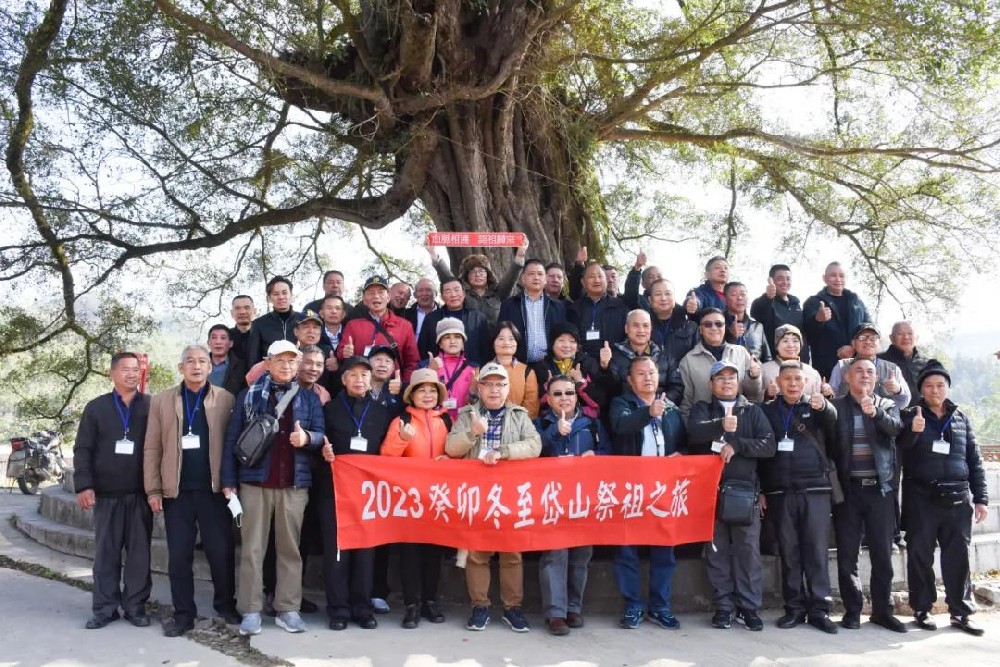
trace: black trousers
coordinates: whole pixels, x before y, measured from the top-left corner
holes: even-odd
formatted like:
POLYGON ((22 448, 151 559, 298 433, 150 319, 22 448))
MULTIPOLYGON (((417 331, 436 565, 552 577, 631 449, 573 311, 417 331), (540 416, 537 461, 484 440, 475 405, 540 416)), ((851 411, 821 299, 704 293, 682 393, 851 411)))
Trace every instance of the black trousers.
POLYGON ((372 596, 388 600, 390 593, 390 588, 388 578, 388 572, 390 555, 395 551, 398 551, 397 545, 389 544, 385 544, 374 548, 373 581, 372 592, 372 596))
POLYGON ((441 571, 441 562, 447 548, 439 545, 406 543, 399 545, 399 569, 403 592, 404 603, 408 605, 431 601, 436 601, 441 571))
POLYGON ((95 529, 95 553, 93 571, 92 609, 96 617, 108 617, 120 607, 127 614, 145 614, 145 606, 151 592, 150 545, 153 519, 151 510, 144 494, 136 493, 117 496, 97 496, 94 507, 95 529), (122 557, 123 549, 125 553, 124 566, 122 557))
POLYGON ((845 490, 845 501, 833 507, 833 515, 837 547, 839 587, 846 613, 860 614, 863 604, 863 598, 858 566, 862 534, 866 536, 871 562, 871 578, 870 585, 873 616, 884 616, 892 614, 891 593, 893 574, 891 557, 894 520, 893 492, 886 496, 881 493, 878 485, 864 486, 852 481, 845 490))
POLYGON ((328 615, 330 619, 344 619, 372 615, 371 603, 374 563, 374 548, 345 550, 338 550, 336 535, 337 528, 334 502, 332 498, 317 503, 317 512, 323 546, 323 573, 328 615))
POLYGON ((903 499, 903 512, 906 523, 907 573, 910 605, 914 611, 930 611, 937 598, 936 581, 933 569, 935 545, 939 545, 941 550, 940 560, 949 614, 963 616, 974 613, 970 576, 969 547, 971 540, 973 506, 968 502, 947 507, 935 504, 929 491, 913 484, 905 484, 903 499))
POLYGON ((829 493, 787 493, 768 495, 769 512, 776 524, 782 576, 782 590, 786 612, 798 615, 806 614, 810 617, 821 617, 829 615, 831 603, 830 581, 828 567, 828 536, 831 523, 831 497, 829 493))
POLYGON ((164 515, 169 559, 168 570, 175 621, 183 625, 194 620, 197 615, 194 593, 193 563, 196 537, 200 534, 204 552, 209 565, 214 590, 213 607, 219 613, 235 610, 235 568, 232 517, 223 494, 209 491, 180 491, 176 499, 164 499, 164 515))

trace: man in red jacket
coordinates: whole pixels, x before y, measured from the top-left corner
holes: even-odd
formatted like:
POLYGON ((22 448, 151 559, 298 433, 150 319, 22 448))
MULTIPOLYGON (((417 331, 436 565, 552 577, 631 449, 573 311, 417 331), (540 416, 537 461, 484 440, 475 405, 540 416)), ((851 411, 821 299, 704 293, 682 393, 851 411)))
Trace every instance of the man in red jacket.
POLYGON ((337 356, 341 361, 356 355, 365 356, 377 346, 386 346, 397 350, 399 358, 398 362, 404 383, 408 382, 411 374, 416 368, 419 362, 419 354, 412 326, 409 321, 389 311, 389 290, 387 280, 380 276, 373 276, 366 281, 362 299, 366 314, 351 320, 344 326, 337 352, 337 356))

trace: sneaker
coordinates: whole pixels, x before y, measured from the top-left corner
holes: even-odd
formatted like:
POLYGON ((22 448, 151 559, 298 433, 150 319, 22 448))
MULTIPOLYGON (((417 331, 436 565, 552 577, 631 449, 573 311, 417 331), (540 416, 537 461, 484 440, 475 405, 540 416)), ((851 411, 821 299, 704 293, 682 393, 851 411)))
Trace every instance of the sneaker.
POLYGON ((472 614, 468 621, 466 626, 468 630, 477 631, 481 631, 485 629, 490 620, 490 611, 488 607, 482 606, 473 607, 472 614))
POLYGON ((275 621, 276 625, 290 633, 298 633, 305 632, 306 626, 298 611, 285 611, 278 614, 275 621))
POLYGON ((374 597, 370 599, 373 610, 376 614, 385 614, 390 613, 391 610, 389 605, 385 599, 380 597, 374 597))
POLYGON ((762 631, 764 626, 763 621, 754 610, 737 609, 735 616, 735 620, 745 626, 748 630, 755 631, 762 631))
POLYGON ((643 620, 643 613, 641 609, 627 609, 622 616, 619 623, 620 627, 627 629, 637 629, 643 620))
POLYGON ((732 622, 732 616, 731 612, 722 610, 717 610, 712 617, 711 624, 713 628, 720 629, 730 629, 732 622))
POLYGON ((524 617, 520 607, 512 607, 504 610, 503 616, 503 620, 508 626, 512 630, 516 632, 528 632, 530 627, 527 621, 524 617))
POLYGON ((239 634, 243 636, 254 635, 260 634, 262 629, 261 624, 261 614, 258 612, 253 612, 251 613, 244 614, 239 627, 239 634))
POLYGON ((931 617, 927 611, 919 611, 915 613, 915 621, 917 626, 922 629, 932 631, 936 630, 937 626, 935 620, 931 617))
POLYGON ((674 630, 680 628, 680 623, 669 611, 654 611, 650 610, 647 615, 649 619, 657 624, 662 628, 674 630))
POLYGON ((976 625, 968 616, 953 616, 950 617, 950 624, 954 627, 958 628, 969 634, 976 636, 982 636, 986 630, 976 625))

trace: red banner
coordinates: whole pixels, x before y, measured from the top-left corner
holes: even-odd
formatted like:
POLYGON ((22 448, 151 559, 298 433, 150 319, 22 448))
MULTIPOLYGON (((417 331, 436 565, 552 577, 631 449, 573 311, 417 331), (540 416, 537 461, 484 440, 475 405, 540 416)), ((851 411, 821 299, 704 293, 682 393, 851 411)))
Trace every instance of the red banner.
POLYGON ((526 235, 520 232, 488 232, 484 233, 472 232, 430 232, 427 236, 427 244, 431 246, 464 247, 520 247, 524 242, 526 235))
POLYGON ((476 460, 432 460, 364 455, 342 455, 333 464, 339 546, 345 550, 401 542, 434 543, 463 549, 519 552, 587 545, 672 545, 712 540, 718 483, 723 465, 718 456, 686 456, 658 458, 604 456, 550 458, 501 462, 492 468, 476 460))

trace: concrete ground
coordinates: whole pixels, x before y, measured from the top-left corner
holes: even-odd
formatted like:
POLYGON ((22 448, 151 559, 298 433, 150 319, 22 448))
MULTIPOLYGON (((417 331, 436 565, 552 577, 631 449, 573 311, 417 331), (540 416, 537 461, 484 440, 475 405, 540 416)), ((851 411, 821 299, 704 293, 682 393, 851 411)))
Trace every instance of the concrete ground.
MULTIPOLYGON (((710 629, 707 614, 681 615, 682 630, 670 632, 647 624, 634 631, 619 630, 612 616, 588 616, 587 627, 561 639, 544 633, 539 617, 531 617, 533 632, 521 635, 510 632, 496 615, 485 632, 474 633, 464 630, 467 607, 447 608, 448 622, 437 627, 426 623, 414 631, 400 629, 400 608, 380 618, 380 628, 371 632, 352 627, 339 634, 326 629, 324 614, 304 616, 311 629, 303 635, 288 635, 266 620, 264 632, 249 643, 257 652, 240 655, 254 664, 330 665, 334 667, 400 666, 407 667, 473 667, 499 665, 514 667, 588 667, 595 665, 622 667, 667 667, 697 665, 797 665, 822 667, 845 665, 992 665, 1000 651, 1000 613, 988 612, 976 616, 988 634, 978 639, 947 628, 947 615, 936 616, 942 628, 935 633, 913 630, 902 636, 864 623, 861 630, 829 636, 807 627, 781 631, 774 627, 777 610, 765 614, 766 629, 754 634, 737 625, 726 632, 710 629)), ((235 659, 191 639, 165 639, 157 626, 138 630, 120 620, 97 632, 82 629, 90 611, 90 594, 71 585, 0 567, 0 615, 4 625, 0 640, 0 666, 213 665, 237 664, 235 659)), ((12 513, 35 513, 38 500, 0 489, 0 554, 21 563, 29 563, 86 581, 91 567, 87 560, 61 555, 37 544, 20 534, 7 520, 12 513)), ((153 599, 169 605, 169 588, 165 577, 155 576, 153 599)), ((198 582, 199 609, 210 610, 211 592, 206 584, 198 582)), ((223 636, 223 640, 242 647, 246 641, 223 636)))

